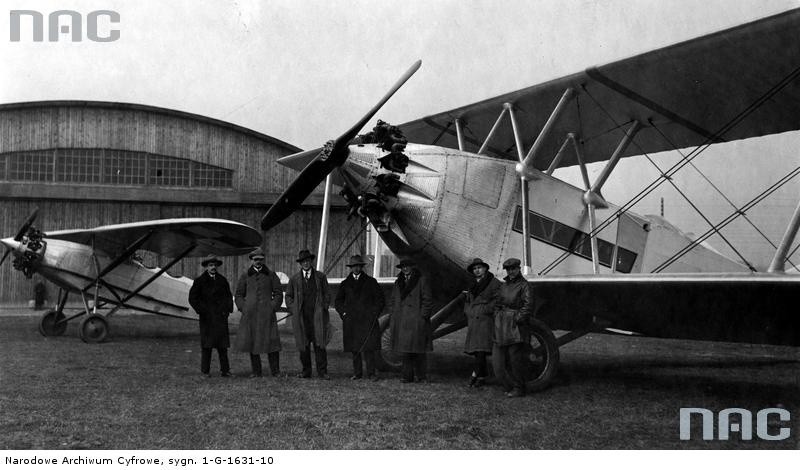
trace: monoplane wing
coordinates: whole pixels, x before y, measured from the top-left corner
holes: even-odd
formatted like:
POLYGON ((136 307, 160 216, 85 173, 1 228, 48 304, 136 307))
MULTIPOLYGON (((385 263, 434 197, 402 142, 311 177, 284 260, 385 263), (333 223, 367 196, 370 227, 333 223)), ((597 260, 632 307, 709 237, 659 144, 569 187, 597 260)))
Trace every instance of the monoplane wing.
POLYGON ((119 254, 144 237, 149 236, 138 248, 170 257, 176 256, 184 252, 192 243, 197 246, 185 256, 204 256, 210 254, 225 256, 239 255, 247 253, 262 243, 262 236, 258 231, 246 225, 229 220, 206 218, 187 218, 183 219, 166 219, 102 226, 91 229, 79 230, 67 230, 48 232, 46 237, 79 243, 91 246, 108 254, 119 254))
MULTIPOLYGON (((622 60, 490 99, 402 124, 401 128, 410 142, 458 148, 455 120, 460 120, 466 150, 476 152, 501 114, 505 102, 513 105, 524 154, 528 151, 566 90, 572 88, 574 95, 544 140, 534 162, 537 169, 547 169, 569 132, 577 134, 583 142, 586 163, 608 160, 626 130, 636 119, 642 128, 621 156, 630 156, 791 131, 800 128, 800 29, 800 8, 750 23, 622 60)), ((517 161, 514 135, 510 125, 500 125, 484 153, 517 161)), ((558 167, 579 164, 574 152, 566 152, 558 167)))

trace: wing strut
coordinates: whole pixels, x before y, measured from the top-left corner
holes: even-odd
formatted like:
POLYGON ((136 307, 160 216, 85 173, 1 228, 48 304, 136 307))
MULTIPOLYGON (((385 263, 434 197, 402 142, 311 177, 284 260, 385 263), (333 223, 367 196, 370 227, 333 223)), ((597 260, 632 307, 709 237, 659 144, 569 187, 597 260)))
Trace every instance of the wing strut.
POLYGON ((786 232, 772 260, 768 269, 768 272, 782 273, 785 269, 785 262, 787 258, 788 251, 795 238, 800 227, 800 201, 799 201, 795 211, 789 224, 788 224, 786 232))
POLYGON ((115 259, 100 272, 97 276, 98 280, 127 260, 129 258, 150 238, 153 233, 152 229, 135 241, 128 247, 115 259))
POLYGON ((332 176, 330 173, 326 176, 325 183, 322 218, 320 229, 320 233, 318 247, 316 269, 319 271, 324 272, 328 230, 329 226, 329 218, 331 201, 332 181, 332 176))
MULTIPOLYGON (((530 250, 530 233, 529 210, 529 192, 528 181, 524 176, 520 176, 520 181, 521 189, 520 193, 522 209, 524 215, 522 219, 523 245, 522 243, 523 260, 524 265, 522 271, 523 275, 527 275, 531 272, 532 258, 530 250)), ((516 145, 518 157, 521 164, 524 160, 522 142, 513 106, 511 103, 504 103, 503 107, 508 110, 516 145)))

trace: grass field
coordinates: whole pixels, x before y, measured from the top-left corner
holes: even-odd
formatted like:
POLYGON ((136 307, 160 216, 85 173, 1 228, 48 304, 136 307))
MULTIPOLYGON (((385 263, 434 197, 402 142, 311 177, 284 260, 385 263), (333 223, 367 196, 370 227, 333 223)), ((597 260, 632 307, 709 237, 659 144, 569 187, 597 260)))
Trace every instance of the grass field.
POLYGON ((219 378, 216 355, 212 361, 213 378, 207 379, 199 374, 199 342, 196 323, 153 316, 119 315, 111 319, 112 337, 108 343, 91 345, 79 341, 74 321, 62 338, 43 338, 37 331, 38 317, 6 311, 0 317, 0 449, 113 449, 117 448, 194 449, 704 449, 733 448, 756 449, 800 449, 800 349, 776 347, 590 335, 562 348, 562 367, 556 384, 546 391, 520 399, 506 399, 496 386, 475 390, 464 387, 470 370, 469 357, 461 353, 462 331, 437 342, 430 363, 432 384, 401 384, 394 374, 384 374, 380 382, 350 381, 350 356, 340 351, 340 328, 328 350, 332 381, 296 379, 299 361, 289 329, 282 329, 281 367, 291 378, 248 379, 249 361, 247 355, 231 352, 234 379, 219 378), (778 405, 792 412, 792 437, 782 441, 759 440, 701 441, 698 425, 692 441, 678 440, 678 420, 680 407, 701 407, 716 411, 737 406, 755 411, 778 405))

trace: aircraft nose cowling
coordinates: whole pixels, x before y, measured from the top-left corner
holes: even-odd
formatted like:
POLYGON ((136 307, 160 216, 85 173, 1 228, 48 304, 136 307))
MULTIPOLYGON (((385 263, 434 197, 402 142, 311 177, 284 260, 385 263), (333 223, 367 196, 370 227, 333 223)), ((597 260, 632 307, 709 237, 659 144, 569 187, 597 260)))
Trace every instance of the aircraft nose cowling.
POLYGON ((6 248, 7 249, 16 252, 18 252, 22 250, 22 246, 20 242, 19 241, 15 241, 13 238, 9 237, 1 240, 0 241, 6 248))

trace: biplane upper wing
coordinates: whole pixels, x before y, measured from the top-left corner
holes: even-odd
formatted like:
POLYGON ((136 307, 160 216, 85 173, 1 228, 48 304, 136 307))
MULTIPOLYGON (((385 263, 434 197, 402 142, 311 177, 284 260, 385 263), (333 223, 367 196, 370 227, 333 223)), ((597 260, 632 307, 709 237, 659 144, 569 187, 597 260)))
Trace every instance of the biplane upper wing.
MULTIPOLYGON (((525 153, 530 148, 566 89, 571 88, 576 93, 543 141, 535 161, 535 168, 547 169, 568 133, 577 133, 583 141, 586 163, 610 158, 628 126, 637 119, 642 127, 622 156, 630 156, 778 133, 800 128, 800 80, 800 8, 750 23, 608 64, 591 68, 579 73, 403 124, 400 128, 411 142, 458 148, 455 119, 461 122, 466 150, 477 151, 507 103, 513 104, 525 153)), ((514 136, 510 125, 500 125, 490 141, 486 154, 517 161, 514 136)), ((558 167, 578 164, 574 152, 566 152, 558 167)))
POLYGON ((192 243, 197 246, 185 256, 204 256, 210 254, 225 256, 246 254, 262 242, 262 236, 258 231, 244 224, 227 220, 207 218, 185 218, 183 219, 166 219, 102 226, 91 229, 79 230, 67 230, 48 232, 46 237, 74 242, 93 246, 97 249, 110 254, 117 254, 148 235, 139 248, 170 257, 177 256, 185 251, 192 243))

